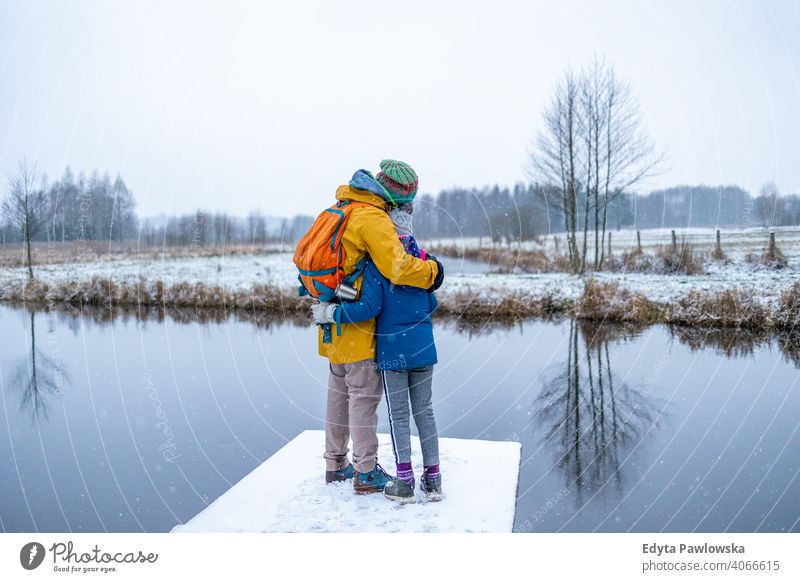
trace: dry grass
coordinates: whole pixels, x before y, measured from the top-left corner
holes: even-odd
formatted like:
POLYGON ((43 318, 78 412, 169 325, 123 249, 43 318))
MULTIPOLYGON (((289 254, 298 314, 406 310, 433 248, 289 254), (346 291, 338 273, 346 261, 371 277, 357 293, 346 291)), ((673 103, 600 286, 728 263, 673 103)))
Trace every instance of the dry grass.
POLYGON ((185 283, 166 285, 160 281, 117 284, 106 279, 95 278, 86 282, 72 282, 52 286, 36 280, 2 290, 0 300, 48 305, 61 304, 76 306, 121 306, 199 308, 252 309, 283 313, 305 311, 309 302, 291 292, 267 285, 258 286, 246 291, 229 291, 219 287, 185 283))
POLYGON ((703 267, 704 260, 701 253, 697 251, 689 244, 682 244, 677 250, 670 247, 666 247, 659 249, 656 255, 656 263, 654 267, 655 272, 661 274, 682 274, 689 275, 702 274, 706 271, 703 267))
MULTIPOLYGON (((479 327, 484 327, 492 320, 513 322, 523 318, 568 315, 583 321, 620 323, 640 325, 662 323, 709 328, 760 330, 783 330, 790 334, 800 332, 800 281, 785 291, 774 308, 760 303, 743 290, 727 290, 716 293, 695 291, 673 304, 660 304, 612 283, 587 279, 581 298, 576 301, 558 300, 551 296, 534 297, 518 292, 501 297, 465 292, 440 294, 440 315, 459 317, 479 327)), ((136 283, 118 284, 106 279, 96 278, 90 281, 50 285, 36 280, 0 290, 0 301, 19 302, 46 308, 107 309, 115 307, 131 310, 154 311, 172 309, 249 312, 255 317, 267 315, 308 317, 310 303, 308 299, 297 296, 294 291, 263 285, 245 290, 227 290, 221 287, 187 283, 167 285, 160 281, 141 281, 136 283)))
POLYGON ((606 262, 606 270, 614 272, 640 272, 660 274, 693 275, 701 274, 705 272, 704 266, 705 258, 703 254, 697 251, 690 244, 684 244, 675 249, 670 246, 658 248, 655 254, 647 254, 635 248, 628 252, 622 254, 619 259, 612 258, 606 262))
POLYGON ((792 286, 782 292, 779 300, 776 317, 775 317, 777 325, 781 328, 795 333, 800 332, 800 282, 795 282, 792 286))
POLYGON ((717 262, 730 263, 729 259, 726 253, 719 247, 715 246, 714 250, 711 252, 710 257, 713 260, 717 262))
POLYGON ((761 254, 748 253, 745 257, 745 261, 753 265, 762 266, 769 269, 780 270, 788 267, 788 260, 778 246, 768 244, 765 250, 761 254))
POLYGON ((772 326, 772 321, 766 308, 745 291, 731 289, 715 293, 692 291, 671 307, 667 320, 671 323, 682 325, 696 325, 706 327, 721 327, 734 328, 739 327, 751 329, 764 329, 772 326))
POLYGON ((616 283, 606 282, 600 282, 593 279, 588 279, 585 284, 583 295, 579 301, 572 307, 572 314, 579 319, 596 321, 648 323, 654 323, 662 320, 663 308, 638 293, 634 293, 620 287, 616 283))
POLYGON ((467 291, 440 296, 438 312, 445 314, 480 320, 493 317, 513 320, 522 318, 546 316, 567 312, 571 305, 569 302, 560 302, 549 296, 542 298, 534 298, 519 293, 508 295, 499 300, 479 298, 467 291))

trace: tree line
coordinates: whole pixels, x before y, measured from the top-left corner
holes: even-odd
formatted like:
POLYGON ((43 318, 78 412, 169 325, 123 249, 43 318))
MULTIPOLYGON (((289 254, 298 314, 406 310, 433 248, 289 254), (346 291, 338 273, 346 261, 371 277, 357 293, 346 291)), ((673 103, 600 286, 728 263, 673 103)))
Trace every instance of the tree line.
MULTIPOLYGON (((176 216, 137 217, 135 197, 119 175, 115 179, 96 173, 75 176, 69 167, 60 179, 50 183, 44 178, 37 178, 35 166, 23 163, 8 182, 0 226, 0 242, 17 244, 25 241, 26 228, 33 242, 108 241, 135 241, 146 246, 257 244, 281 241, 296 241, 310 227, 313 217, 304 214, 282 219, 255 211, 243 217, 220 212, 197 211, 176 216)), ((448 188, 435 195, 421 194, 415 203, 414 222, 417 235, 422 238, 485 237, 487 242, 509 242, 531 240, 546 234, 564 232, 563 206, 557 201, 551 204, 553 189, 537 184, 518 183, 511 187, 492 185, 476 188, 448 188)), ((776 226, 800 224, 800 194, 780 194, 774 183, 767 183, 755 197, 739 186, 678 186, 642 194, 623 192, 613 196, 603 209, 606 228, 715 227, 776 226)), ((575 215, 576 224, 588 223, 590 233, 594 233, 594 208, 578 204, 575 215)))
MULTIPOLYGON (((608 230, 627 228, 755 227, 793 226, 800 225, 800 194, 780 194, 774 183, 769 182, 754 196, 739 186, 685 185, 656 190, 645 194, 623 192, 613 197, 605 209, 605 220, 608 230)), ((547 204, 546 189, 538 185, 517 184, 512 188, 495 185, 469 189, 463 188, 446 189, 437 196, 421 195, 415 204, 414 224, 417 235, 422 238, 485 237, 486 241, 509 243, 521 240, 531 240, 546 234, 564 232, 562 207, 558 204, 547 204)), ((581 225, 587 221, 584 207, 578 206, 575 221, 581 225)), ((594 237, 593 210, 591 206, 588 215, 590 240, 594 237)))
POLYGON ((7 191, 0 207, 4 221, 0 222, 0 239, 4 243, 14 243, 29 240, 63 242, 81 240, 104 240, 123 241, 136 237, 137 219, 133 194, 119 175, 112 180, 108 174, 101 175, 95 172, 88 176, 81 174, 76 177, 68 167, 61 178, 51 183, 45 176, 39 176, 35 164, 22 161, 13 175, 8 178, 7 191))
POLYGON ((223 212, 209 212, 199 209, 193 213, 175 216, 148 217, 140 219, 137 241, 146 246, 216 246, 236 244, 261 244, 296 241, 308 230, 313 220, 312 216, 298 215, 291 218, 281 218, 264 215, 256 210, 243 217, 231 215, 223 212))
POLYGON ((216 245, 232 243, 263 243, 282 240, 296 240, 308 229, 313 218, 301 215, 290 218, 269 217, 255 211, 243 217, 221 212, 207 212, 201 209, 185 215, 141 218, 137 215, 135 197, 120 175, 113 179, 107 174, 99 174, 96 170, 87 176, 81 173, 76 176, 68 166, 61 178, 52 182, 38 173, 36 165, 23 160, 7 181, 5 194, 0 205, 0 242, 7 244, 35 242, 114 241, 137 241, 145 245, 216 245))

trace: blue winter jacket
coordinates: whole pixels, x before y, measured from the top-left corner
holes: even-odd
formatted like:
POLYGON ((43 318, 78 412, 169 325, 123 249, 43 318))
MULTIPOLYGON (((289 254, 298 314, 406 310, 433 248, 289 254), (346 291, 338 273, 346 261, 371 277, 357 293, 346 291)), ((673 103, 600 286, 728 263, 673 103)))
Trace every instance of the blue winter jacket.
POLYGON ((367 260, 364 268, 360 299, 353 302, 344 302, 336 310, 335 317, 343 323, 356 323, 376 318, 376 360, 379 370, 403 370, 425 367, 438 363, 430 316, 438 305, 435 295, 417 287, 394 285, 380 273, 371 260, 367 260))

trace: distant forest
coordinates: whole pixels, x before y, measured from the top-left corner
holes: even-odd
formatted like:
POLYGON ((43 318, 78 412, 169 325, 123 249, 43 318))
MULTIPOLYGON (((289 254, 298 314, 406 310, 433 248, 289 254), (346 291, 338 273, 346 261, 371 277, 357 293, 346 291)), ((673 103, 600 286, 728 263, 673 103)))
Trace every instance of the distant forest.
MULTIPOLYGON (((68 168, 61 178, 51 183, 40 178, 27 199, 30 224, 38 227, 30 233, 33 241, 136 241, 144 245, 211 245, 239 243, 263 243, 283 240, 294 241, 307 230, 314 217, 301 215, 290 218, 280 218, 253 212, 244 217, 200 210, 182 216, 138 217, 134 196, 121 177, 112 178, 97 173, 76 175, 68 168)), ((800 224, 800 194, 781 195, 772 183, 763 186, 757 196, 753 196, 738 186, 679 186, 643 194, 622 193, 612 197, 608 211, 608 228, 707 227, 783 226, 800 224)), ((436 195, 421 194, 415 203, 414 224, 417 235, 427 239, 439 237, 488 237, 498 241, 528 240, 544 234, 564 231, 562 210, 549 199, 547 187, 518 184, 511 188, 496 185, 479 188, 449 188, 436 195)), ((12 212, 4 212, 0 218, 0 243, 17 244, 23 240, 23 228, 12 212)), ((5 202, 13 197, 10 190, 6 195, 5 202)))
MULTIPOLYGON (((638 195, 624 193, 611 198, 608 211, 608 229, 637 228, 657 228, 779 226, 800 224, 800 194, 780 195, 773 184, 766 184, 755 198, 738 186, 679 186, 638 195)), ((447 189, 437 196, 421 195, 415 205, 414 225, 418 235, 425 238, 490 236, 496 240, 527 240, 543 234, 564 231, 562 208, 551 202, 547 187, 519 184, 511 189, 495 186, 478 189, 447 189)), ((583 204, 578 204, 578 223, 583 221, 583 204)))

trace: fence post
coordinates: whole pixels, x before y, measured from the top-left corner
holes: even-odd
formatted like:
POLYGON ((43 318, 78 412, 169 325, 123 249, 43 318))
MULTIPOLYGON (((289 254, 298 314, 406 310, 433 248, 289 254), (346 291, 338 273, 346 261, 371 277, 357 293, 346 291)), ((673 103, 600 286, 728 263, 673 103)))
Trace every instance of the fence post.
POLYGON ((716 251, 718 255, 721 255, 721 236, 720 231, 718 228, 716 231, 716 251))
POLYGON ((775 232, 770 232, 769 239, 769 250, 770 254, 774 254, 775 252, 776 245, 775 240, 775 232))
POLYGON ((639 230, 636 231, 637 239, 637 243, 638 251, 641 255, 642 250, 641 241, 641 235, 639 230))
POLYGON ((677 239, 675 229, 671 230, 672 248, 673 252, 677 253, 677 239))

